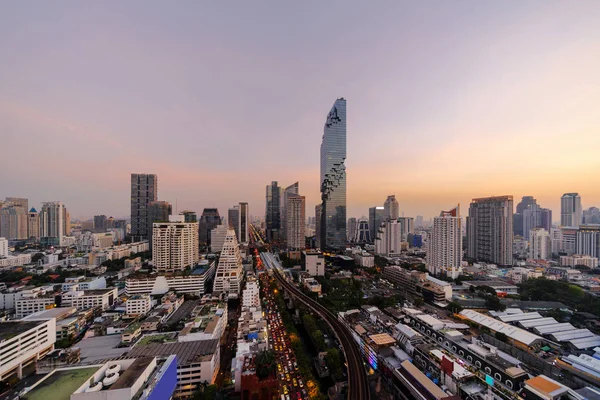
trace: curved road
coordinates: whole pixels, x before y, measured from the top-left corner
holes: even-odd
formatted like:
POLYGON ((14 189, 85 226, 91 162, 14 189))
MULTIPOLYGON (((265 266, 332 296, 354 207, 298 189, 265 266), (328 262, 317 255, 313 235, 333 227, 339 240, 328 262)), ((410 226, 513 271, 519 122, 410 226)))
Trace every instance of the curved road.
POLYGON ((278 281, 286 290, 290 294, 326 321, 338 338, 342 346, 348 368, 348 400, 370 400, 370 392, 366 372, 364 368, 361 354, 357 344, 347 327, 341 322, 337 318, 333 313, 317 302, 303 293, 294 285, 288 282, 286 278, 282 276, 278 268, 271 264, 270 254, 261 253, 263 260, 274 272, 274 276, 278 281))

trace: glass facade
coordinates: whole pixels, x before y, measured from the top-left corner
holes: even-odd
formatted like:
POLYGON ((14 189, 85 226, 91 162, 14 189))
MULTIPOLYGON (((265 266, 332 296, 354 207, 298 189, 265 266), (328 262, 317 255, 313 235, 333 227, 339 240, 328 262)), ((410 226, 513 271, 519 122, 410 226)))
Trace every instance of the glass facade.
POLYGON ((281 222, 280 218, 281 214, 281 209, 280 211, 281 203, 280 199, 281 193, 281 189, 278 185, 277 181, 273 181, 271 184, 266 186, 266 208, 265 212, 266 232, 266 241, 273 242, 279 241, 280 237, 281 222))
POLYGON ((346 151, 346 99, 340 98, 334 104, 327 117, 324 129, 320 153, 321 163, 320 167, 321 197, 322 203, 320 231, 320 244, 322 248, 332 248, 337 249, 345 247, 346 241, 346 171, 345 167, 346 151))

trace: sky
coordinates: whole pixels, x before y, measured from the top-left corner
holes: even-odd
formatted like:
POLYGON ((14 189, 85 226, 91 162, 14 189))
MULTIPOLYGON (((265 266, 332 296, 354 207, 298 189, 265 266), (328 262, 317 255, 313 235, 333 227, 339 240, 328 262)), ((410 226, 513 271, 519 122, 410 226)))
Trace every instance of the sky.
POLYGON ((100 214, 128 217, 130 172, 158 174, 159 199, 177 203, 178 210, 218 207, 222 215, 240 201, 249 202, 251 215, 264 216, 265 186, 275 179, 284 187, 298 180, 307 201, 307 216, 312 216, 319 197, 319 149, 326 116, 337 97, 347 98, 347 155, 348 217, 368 215, 367 208, 383 204, 387 195, 396 194, 403 215, 432 217, 460 202, 463 216, 472 198, 496 195, 533 195, 559 219, 561 193, 579 191, 585 209, 600 203, 600 1, 378 1, 178 1, 56 2, 23 1, 2 3, 0 18, 0 196, 27 197, 38 208, 42 201, 62 200, 75 218, 100 214))

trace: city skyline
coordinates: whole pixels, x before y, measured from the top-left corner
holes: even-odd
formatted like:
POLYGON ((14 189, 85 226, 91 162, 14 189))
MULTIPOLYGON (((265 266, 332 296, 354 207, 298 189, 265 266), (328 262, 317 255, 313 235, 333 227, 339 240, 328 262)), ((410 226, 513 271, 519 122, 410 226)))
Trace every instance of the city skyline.
POLYGON ((0 127, 5 145, 12 149, 0 160, 3 186, 0 195, 26 197, 37 210, 44 201, 61 200, 76 219, 101 214, 118 218, 129 216, 129 173, 138 172, 157 174, 162 179, 158 197, 183 210, 217 207, 223 216, 231 205, 246 200, 254 216, 262 208, 265 181, 300 182, 308 211, 319 202, 319 150, 324 112, 335 98, 346 97, 352 106, 348 121, 347 218, 366 216, 370 207, 382 205, 387 195, 396 193, 401 215, 433 217, 448 204, 461 203, 465 208, 473 198, 497 195, 532 196, 552 210, 555 223, 560 215, 560 195, 575 191, 581 195, 583 209, 600 205, 600 191, 593 178, 600 165, 594 152, 599 144, 597 107, 600 94, 589 89, 600 85, 597 22, 600 4, 594 2, 550 3, 533 1, 527 3, 427 5, 401 4, 336 6, 332 5, 240 6, 239 16, 224 18, 226 5, 191 5, 185 10, 162 5, 143 7, 133 2, 108 8, 100 4, 40 5, 33 15, 26 3, 7 5, 0 17, 0 26, 10 34, 0 35, 4 74, 0 75, 0 127))

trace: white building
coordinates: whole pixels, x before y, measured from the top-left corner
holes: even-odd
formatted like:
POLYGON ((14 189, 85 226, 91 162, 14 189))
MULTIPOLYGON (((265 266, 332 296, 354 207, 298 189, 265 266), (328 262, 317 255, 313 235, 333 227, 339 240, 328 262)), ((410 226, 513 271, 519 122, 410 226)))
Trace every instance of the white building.
POLYGON ((239 202, 239 218, 238 223, 239 243, 248 243, 249 239, 249 208, 247 202, 239 202))
POLYGON ((585 255, 581 255, 578 254, 570 256, 560 256, 560 266, 569 266, 574 267, 578 265, 582 265, 592 269, 597 268, 599 264, 597 263, 599 262, 598 258, 585 255))
POLYGON ((595 225, 588 224, 584 225, 581 225, 577 233, 577 237, 576 241, 577 245, 577 254, 581 254, 586 255, 593 257, 600 258, 600 225, 594 224, 595 225))
POLYGON ((325 272, 325 260, 323 255, 321 252, 309 251, 303 251, 303 256, 305 263, 305 271, 309 273, 312 276, 324 276, 325 272))
POLYGON ((211 237, 211 250, 214 254, 222 251, 226 236, 229 228, 228 225, 222 224, 224 225, 219 225, 213 229, 210 233, 211 237))
POLYGON ((407 240, 407 235, 415 232, 414 225, 414 218, 410 217, 400 217, 396 220, 400 223, 401 229, 402 242, 407 240))
POLYGON ((435 275, 440 274, 455 275, 461 266, 462 260, 462 226, 460 212, 460 207, 458 204, 455 208, 449 211, 442 211, 439 217, 434 217, 433 228, 428 242, 427 259, 427 267, 430 273, 435 275))
POLYGON ((70 222, 68 217, 68 213, 63 203, 59 201, 52 202, 47 202, 43 203, 41 211, 39 214, 40 222, 40 236, 43 244, 54 245, 62 245, 62 238, 66 236, 70 233, 70 222))
POLYGON ((223 247, 219 259, 214 282, 213 291, 217 293, 227 293, 232 298, 237 298, 240 292, 243 275, 242 260, 234 229, 228 229, 223 247))
POLYGON ((0 323, 0 362, 0 381, 7 381, 9 377, 14 376, 18 378, 22 378, 22 372, 23 368, 35 362, 54 349, 54 344, 56 340, 56 333, 55 318, 38 321, 12 321, 0 323))
POLYGON ((467 257, 480 261, 488 262, 503 265, 513 265, 513 254, 512 250, 513 242, 513 196, 498 196, 493 197, 473 199, 470 205, 469 212, 467 219, 467 257))
POLYGON ((246 283, 245 289, 242 292, 242 307, 260 307, 259 286, 258 282, 255 277, 250 278, 250 276, 246 283))
POLYGON ((31 253, 24 253, 16 255, 13 256, 9 255, 4 258, 0 258, 0 268, 14 267, 26 265, 31 263, 31 253))
POLYGON ((377 230, 377 236, 375 240, 375 253, 379 255, 388 256, 397 255, 401 253, 401 244, 402 240, 401 225, 397 220, 387 220, 381 224, 381 225, 377 230))
POLYGON ((159 273, 181 271, 195 266, 199 259, 198 222, 184 222, 184 216, 169 216, 170 221, 165 223, 153 223, 152 246, 152 255, 154 266, 159 273))
POLYGON ((561 227, 573 227, 577 228, 582 222, 582 213, 581 198, 578 193, 565 193, 561 198, 561 227))
POLYGON ((61 290, 64 292, 76 290, 85 290, 106 289, 106 279, 103 277, 96 277, 88 280, 85 276, 80 276, 78 277, 69 277, 65 278, 65 282, 61 286, 61 290))
POLYGON ((370 268, 375 266, 374 255, 368 252, 363 250, 362 248, 357 246, 358 247, 352 248, 352 255, 356 263, 361 267, 370 268))
POLYGON ((82 309, 92 308, 100 306, 104 310, 105 310, 112 306, 117 297, 118 293, 117 288, 110 288, 106 289, 100 289, 84 291, 72 291, 62 294, 62 307, 68 306, 75 307, 82 309))
POLYGON ((201 309, 196 314, 196 308, 192 315, 195 315, 192 322, 188 323, 181 331, 177 337, 178 342, 185 342, 215 339, 220 340, 226 328, 228 319, 227 308, 227 304, 217 304, 219 305, 208 304, 196 307, 201 309))
POLYGON ((396 220, 400 217, 399 208, 399 203, 396 198, 395 195, 389 195, 384 203, 384 215, 385 219, 396 220))
POLYGON ((8 252, 8 241, 6 238, 2 237, 0 237, 0 257, 7 257, 9 253, 8 252))
POLYGON ((294 194, 287 194, 286 197, 286 234, 287 246, 288 248, 301 249, 305 248, 305 227, 306 223, 305 210, 305 196, 302 196, 294 194))
POLYGON ((125 303, 126 309, 126 314, 129 316, 133 316, 144 315, 150 311, 152 307, 152 300, 148 294, 137 294, 128 298, 125 303))
POLYGON ((542 228, 535 228, 530 230, 529 239, 530 239, 529 254, 529 259, 536 260, 546 260, 550 259, 552 250, 551 245, 551 240, 549 232, 542 228))
POLYGON ((37 312, 42 311, 55 306, 55 300, 54 296, 39 297, 35 297, 23 298, 15 301, 15 310, 16 318, 20 319, 37 312))
POLYGON ((211 279, 215 273, 216 265, 214 262, 205 268, 198 269, 194 269, 190 275, 173 275, 169 276, 159 275, 147 276, 130 278, 126 280, 125 289, 128 296, 135 294, 149 294, 153 295, 164 294, 172 290, 181 293, 188 293, 196 295, 201 295, 207 292, 205 285, 207 281, 211 279))

